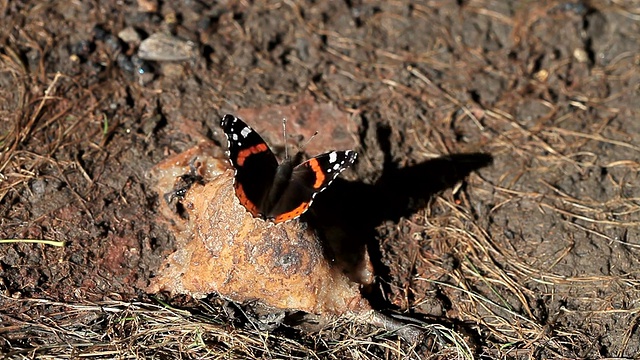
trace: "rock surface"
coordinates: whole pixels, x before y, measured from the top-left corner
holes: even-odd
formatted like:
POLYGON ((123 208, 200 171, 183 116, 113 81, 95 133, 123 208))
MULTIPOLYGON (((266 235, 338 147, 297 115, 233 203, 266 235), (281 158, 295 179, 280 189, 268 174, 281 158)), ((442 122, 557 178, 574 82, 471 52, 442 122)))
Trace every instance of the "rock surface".
POLYGON ((157 192, 163 194, 171 192, 178 176, 190 172, 191 165, 203 179, 202 183, 195 182, 180 202, 185 211, 182 218, 172 213, 164 202, 165 212, 172 220, 176 233, 178 250, 167 258, 159 274, 148 288, 149 292, 167 291, 173 294, 187 294, 199 299, 213 292, 239 303, 256 301, 278 310, 296 310, 316 314, 339 314, 349 311, 361 311, 370 309, 369 303, 361 296, 358 283, 353 282, 338 268, 325 258, 323 247, 318 235, 303 222, 296 220, 276 225, 253 217, 239 204, 233 189, 233 171, 219 149, 210 143, 203 143, 198 146, 163 162, 153 169, 152 174, 158 181, 157 192))

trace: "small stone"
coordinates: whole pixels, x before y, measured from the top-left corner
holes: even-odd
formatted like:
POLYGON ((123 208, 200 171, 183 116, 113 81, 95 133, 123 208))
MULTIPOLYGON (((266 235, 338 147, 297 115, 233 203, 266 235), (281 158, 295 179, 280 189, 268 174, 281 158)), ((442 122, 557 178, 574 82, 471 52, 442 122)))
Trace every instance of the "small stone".
POLYGON ((139 0, 137 1, 138 5, 138 9, 140 12, 153 13, 157 12, 158 8, 158 2, 154 0, 139 0))
POLYGON ((33 181, 31 185, 31 189, 36 196, 43 196, 46 191, 46 187, 47 185, 45 180, 41 179, 37 179, 33 181))
POLYGON ((539 81, 543 82, 547 80, 549 76, 549 74, 548 70, 544 69, 543 69, 535 73, 534 74, 534 78, 539 81))
POLYGON ((161 33, 156 33, 141 42, 138 52, 138 57, 143 60, 162 61, 179 61, 191 59, 196 56, 195 45, 192 41, 185 41, 175 37, 161 33))
POLYGON ((141 37, 137 30, 136 30, 132 27, 126 27, 118 33, 118 37, 123 41, 127 43, 138 44, 140 43, 141 39, 141 37))
POLYGON ((580 48, 576 48, 573 52, 573 56, 578 62, 583 63, 588 63, 589 61, 589 57, 587 53, 584 49, 580 48))

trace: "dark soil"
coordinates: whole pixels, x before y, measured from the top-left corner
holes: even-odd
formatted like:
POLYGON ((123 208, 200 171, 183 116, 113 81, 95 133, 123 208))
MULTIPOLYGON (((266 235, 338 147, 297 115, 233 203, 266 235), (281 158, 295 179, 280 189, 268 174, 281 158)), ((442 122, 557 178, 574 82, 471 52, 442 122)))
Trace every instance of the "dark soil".
MULTIPOLYGON (((339 214, 357 224, 352 233, 369 248, 377 276, 371 300, 376 308, 451 326, 460 333, 478 358, 636 358, 640 352, 638 321, 640 272, 640 5, 633 1, 534 1, 382 2, 235 2, 213 5, 190 1, 169 2, 142 1, 134 2, 0 2, 0 239, 39 239, 64 241, 65 247, 15 242, 0 244, 0 335, 2 351, 40 349, 46 342, 31 340, 40 334, 22 325, 52 313, 53 308, 35 305, 32 298, 71 305, 113 300, 154 302, 144 291, 166 257, 175 250, 174 236, 157 211, 163 195, 155 193, 149 171, 158 162, 207 138, 224 145, 218 119, 226 113, 293 104, 310 97, 318 104, 332 104, 349 116, 359 158, 351 175, 364 191, 345 191, 339 214), (157 33, 171 35, 169 44, 150 44, 162 61, 139 59, 139 42, 157 33)), ((278 141, 281 118, 273 118, 267 126, 245 117, 246 122, 266 130, 265 137, 278 141)), ((417 348, 419 356, 430 356, 430 348, 417 348)), ((299 332, 281 335, 295 340, 299 332)), ((397 356, 374 352, 368 356, 397 356)))

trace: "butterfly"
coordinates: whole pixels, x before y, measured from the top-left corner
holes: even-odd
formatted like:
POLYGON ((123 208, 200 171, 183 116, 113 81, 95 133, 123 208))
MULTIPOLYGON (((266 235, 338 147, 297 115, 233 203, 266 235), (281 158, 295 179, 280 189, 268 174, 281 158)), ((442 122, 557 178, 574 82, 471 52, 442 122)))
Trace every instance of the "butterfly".
POLYGON ((278 163, 276 156, 258 133, 238 117, 228 114, 221 119, 221 126, 228 140, 228 157, 235 170, 234 188, 239 201, 254 217, 279 223, 295 219, 308 210, 316 195, 326 189, 337 176, 355 162, 358 153, 351 150, 327 152, 302 162, 302 153, 298 152, 293 158, 287 157, 282 163, 278 163))

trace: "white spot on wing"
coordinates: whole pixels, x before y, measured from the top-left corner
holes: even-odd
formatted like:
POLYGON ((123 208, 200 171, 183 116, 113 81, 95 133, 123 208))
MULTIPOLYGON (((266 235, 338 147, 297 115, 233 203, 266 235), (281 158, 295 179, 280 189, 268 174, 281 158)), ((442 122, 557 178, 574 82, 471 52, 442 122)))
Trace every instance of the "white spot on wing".
POLYGON ((336 162, 337 158, 337 153, 334 151, 329 154, 329 162, 332 163, 336 162))
POLYGON ((248 127, 246 127, 242 129, 241 134, 245 139, 252 131, 252 129, 248 127))

